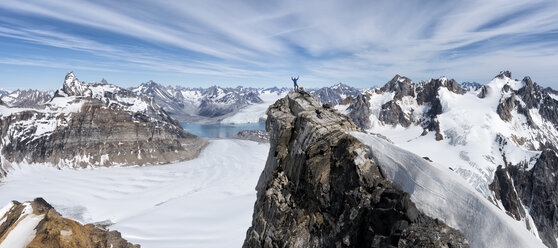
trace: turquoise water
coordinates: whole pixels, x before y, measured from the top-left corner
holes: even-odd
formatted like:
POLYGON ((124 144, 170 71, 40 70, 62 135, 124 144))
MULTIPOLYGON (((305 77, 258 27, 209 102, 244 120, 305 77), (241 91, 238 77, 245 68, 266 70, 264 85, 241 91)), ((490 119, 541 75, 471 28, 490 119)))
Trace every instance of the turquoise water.
POLYGON ((235 135, 240 131, 245 130, 265 130, 265 123, 256 123, 234 124, 201 124, 185 123, 181 123, 181 125, 186 131, 201 137, 214 138, 229 138, 235 135))

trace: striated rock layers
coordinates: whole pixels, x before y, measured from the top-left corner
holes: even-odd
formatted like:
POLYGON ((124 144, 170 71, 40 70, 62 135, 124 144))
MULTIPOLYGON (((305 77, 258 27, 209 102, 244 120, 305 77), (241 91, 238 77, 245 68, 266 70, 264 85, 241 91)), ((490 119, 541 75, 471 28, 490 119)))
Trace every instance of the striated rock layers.
POLYGON ((55 209, 42 198, 38 198, 32 201, 21 203, 15 201, 0 210, 0 247, 10 247, 14 248, 18 247, 39 248, 71 248, 75 247, 92 248, 138 248, 141 246, 132 244, 123 239, 118 231, 109 231, 92 224, 83 225, 73 220, 62 217, 55 209))
POLYGON ((319 101, 306 92, 293 92, 279 100, 268 109, 267 129, 270 134, 270 149, 266 165, 257 185, 257 200, 255 204, 252 225, 247 232, 244 247, 418 247, 468 247, 467 242, 462 234, 439 221, 426 216, 417 209, 408 194, 396 189, 381 173, 377 164, 368 158, 364 144, 345 132, 359 129, 347 116, 323 110, 319 101))
POLYGON ((131 91, 112 85, 100 83, 88 84, 80 82, 73 74, 69 72, 63 85, 55 94, 51 101, 40 107, 28 108, 14 108, 0 104, 0 177, 9 169, 11 163, 48 163, 63 167, 75 167, 158 164, 195 158, 207 141, 184 131, 176 121, 154 103, 153 99, 138 96, 131 91))

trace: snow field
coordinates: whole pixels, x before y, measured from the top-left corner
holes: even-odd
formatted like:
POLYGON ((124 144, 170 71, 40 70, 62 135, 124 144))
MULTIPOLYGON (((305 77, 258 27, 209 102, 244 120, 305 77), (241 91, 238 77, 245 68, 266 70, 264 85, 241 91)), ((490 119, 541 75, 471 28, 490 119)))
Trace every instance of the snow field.
POLYGON ((44 165, 21 165, 11 171, 0 186, 0 205, 5 206, 13 200, 26 201, 41 196, 58 210, 63 216, 78 220, 83 223, 102 222, 108 221, 114 223, 108 229, 120 231, 126 239, 143 247, 240 247, 245 237, 245 233, 251 223, 253 208, 256 198, 255 186, 266 160, 270 144, 259 144, 255 142, 238 140, 212 140, 197 159, 168 165, 137 167, 121 167, 86 169, 58 169, 44 165))

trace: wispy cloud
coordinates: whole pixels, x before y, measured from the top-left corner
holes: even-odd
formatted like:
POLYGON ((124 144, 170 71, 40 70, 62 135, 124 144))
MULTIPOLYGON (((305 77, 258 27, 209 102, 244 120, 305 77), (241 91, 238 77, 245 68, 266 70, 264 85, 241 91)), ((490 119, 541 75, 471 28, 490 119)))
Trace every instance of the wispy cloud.
MULTIPOLYGON (((420 80, 445 75, 464 80, 487 80, 501 69, 508 69, 527 74, 547 85, 555 84, 558 48, 558 3, 554 1, 404 1, 218 1, 208 0, 151 2, 142 0, 130 1, 76 1, 34 0, 24 2, 8 0, 0 2, 0 9, 10 14, 0 18, 0 37, 85 53, 90 55, 92 63, 109 66, 88 65, 91 68, 169 72, 186 81, 193 75, 202 75, 206 81, 238 81, 243 79, 276 82, 289 77, 288 73, 301 74, 312 87, 342 81, 364 87, 383 82, 398 72, 420 80)), ((74 55, 60 55, 55 60, 70 60, 74 55)), ((11 53, 0 49, 8 63, 11 53)))

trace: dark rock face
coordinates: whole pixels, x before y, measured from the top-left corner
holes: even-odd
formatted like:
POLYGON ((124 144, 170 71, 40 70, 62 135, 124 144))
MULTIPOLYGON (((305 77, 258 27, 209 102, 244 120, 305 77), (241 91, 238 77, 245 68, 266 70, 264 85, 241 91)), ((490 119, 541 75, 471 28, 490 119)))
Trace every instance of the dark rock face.
POLYGON ((515 96, 513 93, 512 96, 502 100, 498 106, 497 108, 497 112, 501 119, 505 121, 511 121, 512 117, 511 113, 515 106, 515 96))
POLYGON ((252 225, 247 232, 244 247, 456 247, 468 247, 467 243, 462 234, 440 222, 422 214, 410 200, 409 195, 393 187, 390 182, 383 177, 377 165, 367 157, 364 144, 345 132, 359 129, 347 116, 323 110, 319 119, 314 111, 321 108, 321 103, 306 92, 294 92, 279 100, 268 109, 266 128, 270 133, 270 149, 266 166, 260 177, 257 187, 257 200, 255 204, 252 225))
POLYGON ((379 120, 387 124, 394 125, 400 124, 401 126, 406 127, 410 126, 411 122, 405 115, 400 106, 393 100, 392 100, 382 105, 381 110, 379 116, 379 120))
POLYGON ((511 78, 512 76, 511 72, 509 71, 502 71, 494 78, 498 78, 503 79, 507 77, 507 78, 511 78))
POLYGON ((362 95, 358 95, 353 101, 351 96, 352 102, 348 108, 349 112, 349 116, 357 126, 363 129, 367 129, 371 127, 370 118, 371 113, 370 110, 370 104, 366 96, 362 95))
POLYGON ((24 212, 25 204, 31 205, 33 215, 44 216, 35 228, 35 236, 30 240, 26 247, 33 248, 62 248, 85 247, 112 248, 138 248, 141 246, 132 244, 123 239, 118 231, 109 231, 97 226, 91 224, 83 225, 73 220, 62 217, 55 209, 42 198, 37 198, 33 201, 24 203, 14 201, 12 206, 5 215, 0 218, 6 217, 6 221, 0 225, 0 243, 8 237, 13 229, 20 223, 18 220, 26 218, 29 213, 24 212))
POLYGON ((525 217, 525 213, 520 201, 516 193, 512 180, 508 175, 507 170, 499 166, 495 173, 494 181, 488 186, 495 194, 496 200, 501 200, 502 204, 508 215, 512 216, 515 220, 520 220, 525 217))
POLYGON ((400 76, 401 75, 397 75, 385 85, 381 88, 380 87, 380 91, 385 92, 393 92, 395 93, 394 98, 394 100, 400 100, 405 96, 410 96, 414 97, 415 95, 415 91, 414 93, 415 86, 409 78, 400 76))
POLYGON ((489 89, 486 85, 483 85, 481 89, 481 90, 477 96, 480 98, 485 98, 487 96, 489 89))
MULTIPOLYGON (((558 236, 558 179, 557 175, 558 167, 558 158, 553 150, 548 149, 543 151, 534 166, 531 170, 527 170, 525 165, 511 166, 504 168, 498 168, 497 175, 493 184, 499 184, 500 192, 510 192, 508 193, 503 193, 511 204, 504 204, 506 211, 510 212, 514 214, 518 208, 514 201, 518 202, 521 201, 528 210, 534 221, 540 237, 546 246, 553 247, 558 247, 556 240, 558 236), (501 180, 499 174, 505 176, 505 172, 509 175, 509 179, 501 180), (513 186, 517 194, 516 198, 508 188, 513 186), (513 185, 509 185, 512 180, 513 185)), ((523 213, 519 212, 520 216, 523 213)))

